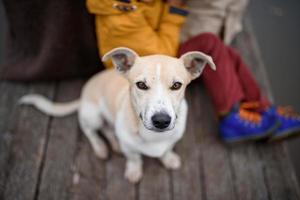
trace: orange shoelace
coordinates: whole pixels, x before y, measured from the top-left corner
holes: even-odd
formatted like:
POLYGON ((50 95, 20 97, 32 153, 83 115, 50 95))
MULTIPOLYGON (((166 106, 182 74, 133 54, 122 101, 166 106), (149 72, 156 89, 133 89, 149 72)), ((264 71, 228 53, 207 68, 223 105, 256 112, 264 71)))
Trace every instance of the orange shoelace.
POLYGON ((262 118, 260 114, 256 112, 251 111, 244 109, 240 108, 239 111, 239 115, 243 120, 258 124, 259 123, 261 122, 262 118))
POLYGON ((261 107, 261 106, 259 102, 243 102, 245 103, 241 103, 239 110, 239 115, 243 120, 258 124, 259 123, 260 123, 262 119, 261 115, 257 112, 253 111, 250 110, 253 109, 257 109, 261 107))
MULTIPOLYGON (((260 102, 252 101, 254 102, 245 102, 241 103, 240 107, 239 112, 240 117, 245 120, 256 123, 259 123, 261 120, 261 116, 258 112, 254 111, 262 108, 262 104, 261 106, 260 102)), ((277 106, 276 110, 277 114, 283 117, 288 118, 292 118, 300 120, 300 115, 294 112, 293 108, 290 106, 277 106)))
POLYGON ((250 102, 245 102, 241 103, 240 107, 244 109, 256 109, 261 107, 261 106, 260 102, 254 101, 250 102))
POLYGON ((276 112, 277 110, 278 115, 279 115, 286 118, 293 118, 300 119, 300 115, 296 114, 291 106, 278 106, 276 112))

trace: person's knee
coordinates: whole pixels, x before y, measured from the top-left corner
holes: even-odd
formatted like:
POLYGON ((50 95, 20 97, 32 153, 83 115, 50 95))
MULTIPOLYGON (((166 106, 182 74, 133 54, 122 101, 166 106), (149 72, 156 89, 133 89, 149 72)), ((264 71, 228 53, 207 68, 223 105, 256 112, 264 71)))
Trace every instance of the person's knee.
POLYGON ((214 46, 221 42, 220 38, 216 35, 212 33, 206 32, 208 33, 204 33, 197 35, 199 36, 196 36, 198 40, 205 42, 208 46, 212 45, 214 46))
POLYGON ((179 48, 179 53, 180 55, 188 51, 201 51, 205 53, 209 53, 210 52, 217 47, 218 45, 223 42, 218 38, 218 36, 212 33, 206 32, 208 33, 203 33, 198 35, 191 38, 186 42, 182 44, 180 50, 179 48))
POLYGON ((203 33, 198 35, 193 38, 192 38, 190 42, 195 43, 193 44, 198 44, 199 50, 205 51, 205 52, 215 48, 217 45, 218 47, 220 43, 222 43, 218 36, 212 33, 206 32, 208 33, 203 33))

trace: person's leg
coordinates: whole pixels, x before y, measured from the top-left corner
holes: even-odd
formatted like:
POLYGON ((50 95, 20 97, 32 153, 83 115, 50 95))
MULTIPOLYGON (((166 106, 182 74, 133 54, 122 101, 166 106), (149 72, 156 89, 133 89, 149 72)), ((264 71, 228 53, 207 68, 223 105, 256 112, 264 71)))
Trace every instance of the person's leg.
POLYGON ((209 68, 205 69, 202 75, 202 79, 207 90, 211 98, 216 110, 220 116, 220 122, 219 127, 221 136, 225 141, 230 142, 252 139, 261 139, 269 136, 271 132, 278 126, 275 117, 270 117, 252 109, 261 104, 261 93, 258 85, 238 54, 232 49, 224 45, 222 41, 216 36, 209 33, 205 33, 193 38, 181 45, 179 52, 179 56, 189 51, 200 51, 211 56, 216 65, 217 70, 213 71, 209 68), (249 101, 254 101, 259 102, 254 104, 249 101), (240 104, 239 106, 234 106, 240 104))
POLYGON ((268 100, 262 97, 259 86, 239 55, 231 48, 224 45, 222 41, 216 36, 209 33, 205 33, 193 38, 181 45, 179 52, 179 56, 189 51, 201 51, 211 56, 217 67, 217 71, 213 71, 209 68, 205 69, 202 76, 203 81, 216 109, 219 114, 228 114, 220 120, 220 133, 223 139, 230 142, 239 140, 256 139, 263 138, 271 135, 271 140, 277 140, 300 133, 300 116, 293 113, 291 109, 281 107, 271 106, 268 100), (267 106, 265 110, 255 111, 251 111, 252 108, 257 109, 256 105, 264 107, 267 106), (233 106, 240 102, 244 102, 237 108, 233 106), (255 104, 250 104, 253 101, 259 102, 255 104))
POLYGON ((259 102, 263 105, 266 106, 270 105, 270 103, 268 99, 261 94, 261 91, 257 82, 240 56, 236 51, 236 50, 230 47, 226 47, 228 48, 228 52, 231 58, 235 68, 235 71, 238 77, 239 81, 240 84, 244 93, 244 97, 243 101, 247 102, 251 102, 255 101, 259 102))
POLYGON ((179 56, 189 51, 200 51, 211 56, 216 65, 217 69, 215 72, 209 68, 205 69, 202 75, 202 79, 212 100, 216 110, 219 113, 228 113, 235 104, 243 100, 252 101, 261 101, 261 95, 259 87, 249 71, 237 53, 236 53, 229 47, 225 46, 219 38, 213 34, 209 33, 204 33, 189 40, 181 45, 179 52, 179 56))

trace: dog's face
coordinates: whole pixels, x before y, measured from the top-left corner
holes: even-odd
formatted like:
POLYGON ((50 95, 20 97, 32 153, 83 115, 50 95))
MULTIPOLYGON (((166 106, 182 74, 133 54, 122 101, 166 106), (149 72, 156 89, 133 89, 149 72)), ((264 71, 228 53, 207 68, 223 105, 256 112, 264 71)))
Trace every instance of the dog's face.
POLYGON ((119 72, 123 73, 130 83, 130 88, 132 103, 141 121, 147 129, 157 132, 169 131, 175 127, 176 121, 181 103, 184 97, 185 90, 190 81, 198 77, 202 72, 207 62, 214 70, 215 66, 210 57, 200 52, 190 52, 182 56, 179 59, 167 56, 159 55, 140 57, 134 52, 127 48, 116 48, 106 54, 103 58, 104 61, 112 57, 113 64, 119 72))

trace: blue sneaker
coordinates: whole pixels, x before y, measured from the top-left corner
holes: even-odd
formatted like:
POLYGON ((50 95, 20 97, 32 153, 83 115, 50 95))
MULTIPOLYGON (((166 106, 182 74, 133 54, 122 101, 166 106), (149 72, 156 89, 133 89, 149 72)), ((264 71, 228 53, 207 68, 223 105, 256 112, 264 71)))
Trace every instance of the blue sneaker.
POLYGON ((261 113, 257 111, 251 110, 250 102, 247 102, 236 107, 232 109, 232 110, 227 116, 220 120, 219 129, 221 138, 227 142, 238 142, 250 140, 256 140, 263 139, 269 137, 272 133, 274 131, 278 128, 279 124, 277 118, 274 116, 270 115, 265 112, 261 112, 261 113))
POLYGON ((294 113, 294 112, 291 107, 271 106, 264 112, 270 116, 276 117, 277 119, 280 123, 280 125, 270 138, 270 141, 273 141, 283 139, 292 136, 294 136, 300 133, 300 116, 294 113))

